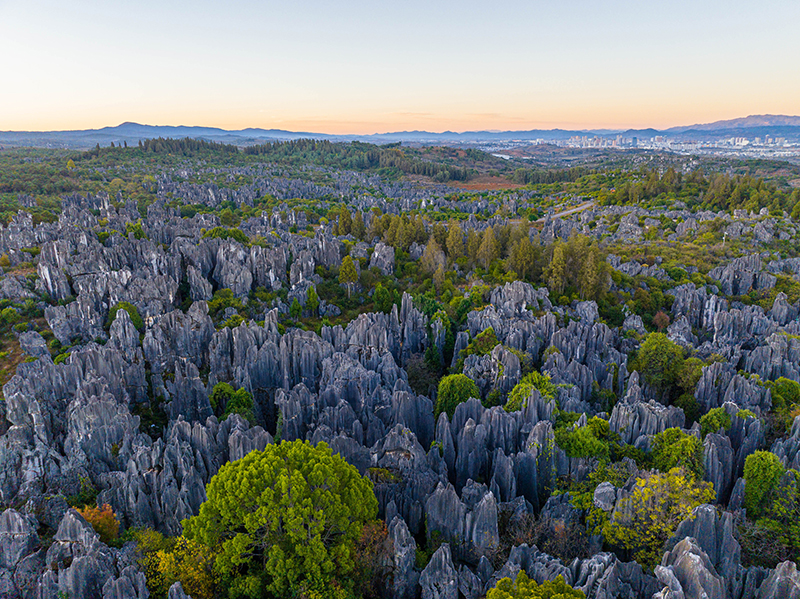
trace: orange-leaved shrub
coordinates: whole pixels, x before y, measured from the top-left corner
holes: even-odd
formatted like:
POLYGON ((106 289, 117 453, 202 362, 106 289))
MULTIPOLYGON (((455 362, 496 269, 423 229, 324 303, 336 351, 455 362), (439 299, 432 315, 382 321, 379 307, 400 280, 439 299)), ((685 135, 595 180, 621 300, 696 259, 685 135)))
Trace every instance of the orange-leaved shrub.
POLYGON ((116 540, 119 535, 119 528, 120 524, 109 504, 104 504, 100 507, 94 506, 85 506, 81 509, 77 510, 83 517, 94 529, 100 536, 100 540, 104 543, 108 544, 116 540))

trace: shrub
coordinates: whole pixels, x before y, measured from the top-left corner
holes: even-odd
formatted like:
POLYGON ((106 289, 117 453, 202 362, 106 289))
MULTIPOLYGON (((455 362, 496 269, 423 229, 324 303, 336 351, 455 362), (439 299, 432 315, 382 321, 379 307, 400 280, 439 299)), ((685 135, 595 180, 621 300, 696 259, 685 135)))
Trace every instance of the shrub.
POLYGON ((146 236, 143 230, 142 223, 141 221, 138 221, 134 223, 128 222, 126 225, 126 235, 133 234, 135 239, 145 239, 146 236))
POLYGON ((664 544, 673 534, 679 523, 691 514, 695 507, 713 500, 715 494, 711 483, 695 480, 693 475, 679 468, 674 468, 667 473, 651 474, 638 478, 631 494, 621 501, 620 509, 615 511, 616 517, 603 525, 603 534, 607 541, 631 553, 632 557, 646 568, 652 568, 660 561, 664 544))
POLYGON ((10 324, 14 324, 18 322, 20 318, 18 311, 14 307, 9 306, 0 311, 0 319, 5 323, 10 324))
POLYGON ((457 406, 471 398, 480 398, 480 393, 474 381, 465 375, 461 374, 454 374, 442 378, 439 383, 438 388, 436 411, 437 418, 442 412, 446 412, 451 419, 457 406))
POLYGON ((100 536, 100 540, 104 543, 109 544, 116 540, 119 535, 119 528, 120 524, 109 504, 104 504, 100 507, 94 506, 85 506, 77 510, 83 517, 94 529, 100 536))
POLYGON ((221 382, 215 385, 209 398, 212 409, 218 414, 222 413, 222 420, 233 414, 239 414, 252 423, 254 422, 253 407, 253 399, 251 394, 243 387, 235 391, 229 383, 221 382))
POLYGON ((609 428, 608 422, 598 417, 593 417, 588 421, 586 426, 575 428, 557 428, 555 432, 555 440, 558 446, 562 448, 569 457, 596 457, 600 459, 608 460, 610 451, 608 442, 609 428))
POLYGON ((232 289, 224 288, 215 292, 211 301, 208 302, 209 313, 215 315, 220 312, 222 312, 227 308, 232 307, 238 310, 243 307, 240 299, 235 297, 234 297, 232 289))
POLYGON ((239 326, 245 322, 245 318, 238 314, 234 314, 219 325, 219 328, 229 328, 233 329, 239 326))
POLYGON ((81 490, 76 494, 65 498, 68 505, 72 507, 85 507, 88 505, 95 505, 96 499, 98 492, 88 477, 80 477, 81 490))
POLYGON ((509 578, 504 578, 497 582, 496 586, 488 591, 485 599, 585 599, 585 595, 582 591, 574 589, 566 583, 561 575, 552 580, 538 584, 535 580, 528 578, 524 570, 520 570, 514 582, 509 578))
POLYGON ((208 238, 231 239, 240 243, 246 246, 250 244, 250 241, 246 234, 237 228, 229 228, 220 226, 211 229, 204 232, 202 236, 204 238, 208 238))
POLYGON ((136 529, 131 531, 131 535, 137 546, 138 562, 146 577, 148 588, 153 598, 165 598, 171 585, 179 581, 187 593, 198 599, 213 599, 220 596, 219 576, 214 570, 214 556, 208 547, 200 543, 186 539, 185 537, 169 538, 152 529, 136 529))
POLYGON ((464 360, 471 355, 477 355, 481 356, 490 354, 494 348, 499 342, 492 327, 489 327, 477 335, 475 337, 464 350, 461 350, 456 368, 459 372, 463 370, 464 360))
POLYGON ((731 418, 724 408, 720 407, 712 409, 706 414, 700 418, 701 432, 703 438, 710 433, 715 433, 721 428, 725 430, 729 430, 731 426, 731 418))
POLYGON ((745 506, 748 516, 755 519, 760 515, 764 506, 776 488, 784 472, 784 467, 776 455, 768 451, 757 451, 747 456, 744 467, 745 491, 745 506))
POLYGON ((704 471, 703 452, 703 446, 699 439, 692 435, 688 435, 678 428, 669 428, 653 437, 652 452, 655 467, 663 472, 667 472, 676 467, 683 468, 697 477, 702 477, 704 471))
POLYGON ((120 309, 125 310, 129 315, 134 326, 138 331, 142 331, 144 328, 144 323, 136 307, 128 302, 123 301, 115 305, 109 312, 106 327, 109 328, 114 321, 120 309))
POLYGON ((354 569, 353 548, 361 536, 364 524, 375 519, 379 508, 371 483, 323 442, 316 446, 298 440, 269 445, 262 451, 254 451, 239 460, 223 465, 207 486, 207 500, 202 505, 198 516, 184 521, 184 536, 204 544, 216 552, 215 570, 222 576, 231 596, 261 597, 265 591, 276 597, 290 597, 308 588, 352 586, 350 576, 354 569))
POLYGON ((533 390, 537 390, 545 401, 548 402, 555 399, 556 387, 551 381, 549 375, 534 371, 521 379, 519 383, 515 386, 509 394, 505 407, 506 412, 512 412, 524 409, 527 405, 527 401, 533 390))

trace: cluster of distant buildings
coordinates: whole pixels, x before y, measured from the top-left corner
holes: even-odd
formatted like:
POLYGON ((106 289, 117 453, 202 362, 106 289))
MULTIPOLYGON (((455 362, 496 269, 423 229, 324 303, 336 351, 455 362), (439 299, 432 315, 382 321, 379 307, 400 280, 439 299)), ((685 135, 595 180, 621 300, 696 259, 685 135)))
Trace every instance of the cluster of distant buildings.
POLYGON ((668 151, 685 154, 737 156, 747 158, 800 158, 800 143, 790 141, 783 137, 774 136, 756 137, 734 137, 711 140, 685 140, 662 135, 647 137, 625 136, 620 134, 615 136, 587 135, 575 135, 566 139, 553 139, 517 140, 501 144, 493 143, 489 151, 501 151, 507 148, 531 145, 548 144, 566 148, 597 149, 631 149, 668 151))

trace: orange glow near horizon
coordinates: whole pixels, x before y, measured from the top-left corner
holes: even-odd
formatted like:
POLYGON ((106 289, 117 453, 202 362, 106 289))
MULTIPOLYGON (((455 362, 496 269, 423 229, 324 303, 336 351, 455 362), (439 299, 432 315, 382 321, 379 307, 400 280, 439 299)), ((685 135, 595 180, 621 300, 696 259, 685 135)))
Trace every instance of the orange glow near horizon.
POLYGON ((766 7, 742 0, 721 3, 680 0, 667 4, 624 0, 535 3, 513 0, 490 7, 473 0, 433 3, 411 0, 398 4, 348 0, 337 3, 307 0, 295 4, 237 0, 224 6, 207 0, 196 0, 191 6, 154 0, 132 3, 38 0, 26 3, 0 2, 0 79, 0 130, 39 131, 103 128, 129 121, 144 124, 276 129, 336 134, 365 134, 412 130, 437 131, 668 128, 762 114, 800 115, 800 77, 795 76, 800 39, 795 30, 800 18, 800 2, 774 3, 766 7))
POLYGON ((127 112, 94 110, 84 115, 74 112, 66 116, 21 115, 11 120, 0 117, 0 131, 53 131, 95 129, 116 126, 126 122, 160 126, 193 126, 237 130, 249 128, 270 129, 340 135, 364 135, 417 130, 438 133, 446 131, 462 132, 471 131, 516 131, 562 129, 571 130, 616 130, 652 128, 662 130, 672 127, 714 122, 758 114, 800 114, 800 106, 765 104, 766 108, 759 106, 715 106, 706 108, 694 107, 663 107, 658 111, 630 108, 619 112, 609 109, 583 115, 578 111, 567 115, 560 111, 539 109, 538 116, 520 116, 488 113, 472 114, 396 113, 382 113, 363 110, 356 114, 330 114, 327 118, 285 114, 266 118, 260 113, 234 113, 221 110, 202 111, 136 111, 127 112))

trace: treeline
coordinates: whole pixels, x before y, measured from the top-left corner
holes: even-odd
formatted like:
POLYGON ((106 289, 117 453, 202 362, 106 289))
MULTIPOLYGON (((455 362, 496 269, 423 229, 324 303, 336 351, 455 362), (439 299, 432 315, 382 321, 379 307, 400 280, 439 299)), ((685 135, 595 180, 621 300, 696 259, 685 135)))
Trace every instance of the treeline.
POLYGON ((54 195, 72 192, 79 189, 77 182, 69 176, 69 171, 65 168, 50 164, 34 163, 24 163, 22 164, 2 164, 0 171, 0 193, 20 193, 30 195, 54 195))
POLYGON ((592 174, 594 171, 581 167, 574 167, 569 169, 552 170, 519 168, 515 170, 512 176, 512 180, 516 183, 527 185, 550 184, 562 182, 573 182, 586 175, 592 174))
POLYGON ((614 184, 606 184, 599 192, 598 198, 603 205, 630 205, 645 202, 658 204, 660 199, 665 203, 677 200, 683 200, 689 208, 730 211, 737 209, 756 211, 764 207, 769 208, 771 212, 792 212, 800 199, 799 192, 779 188, 761 178, 748 175, 730 175, 718 173, 707 176, 699 169, 685 175, 670 168, 661 173, 657 170, 643 169, 622 174, 615 178, 614 184))
POLYGON ((403 173, 430 177, 438 181, 466 181, 475 171, 462 167, 422 160, 408 154, 395 144, 388 146, 378 146, 362 142, 336 143, 325 140, 300 139, 292 141, 268 143, 244 148, 244 154, 262 157, 271 162, 294 164, 308 164, 359 171, 389 171, 394 170, 403 173))
POLYGON ((148 154, 170 154, 191 157, 210 154, 239 154, 238 146, 199 139, 186 138, 176 139, 159 137, 154 139, 140 140, 136 147, 129 147, 125 141, 123 145, 114 146, 113 141, 110 146, 101 148, 99 144, 94 148, 79 155, 76 160, 96 158, 100 155, 122 150, 142 152, 148 154))

